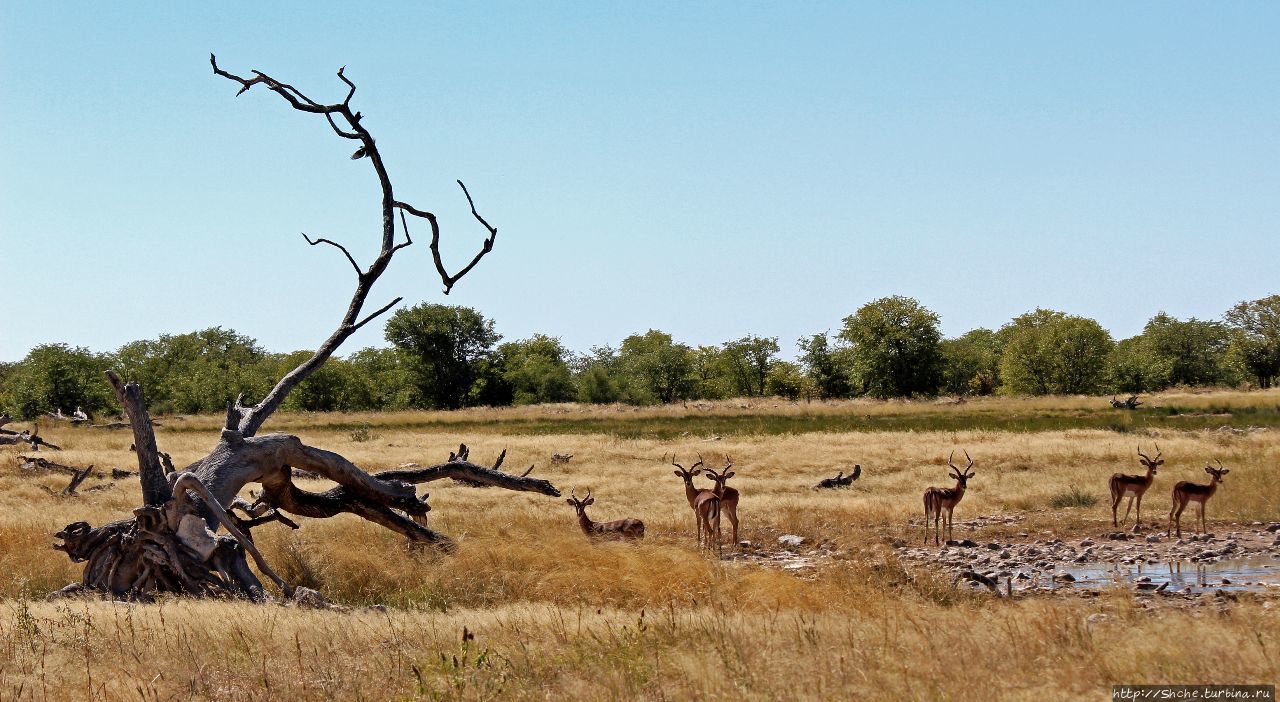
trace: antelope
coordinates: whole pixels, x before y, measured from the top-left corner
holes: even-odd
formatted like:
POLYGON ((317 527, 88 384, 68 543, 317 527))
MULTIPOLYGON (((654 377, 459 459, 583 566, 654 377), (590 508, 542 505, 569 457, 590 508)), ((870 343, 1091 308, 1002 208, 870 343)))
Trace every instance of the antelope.
POLYGON ((930 518, 933 518, 935 526, 935 544, 940 544, 939 534, 941 522, 944 518, 944 509, 948 528, 948 539, 952 536, 953 513, 954 508, 961 500, 965 492, 968 479, 974 477, 975 473, 971 470, 974 463, 965 450, 965 457, 968 462, 966 467, 962 472, 953 462, 954 450, 948 460, 950 468, 949 475, 958 482, 954 488, 929 487, 924 493, 923 498, 925 513, 925 521, 926 533, 924 542, 927 546, 928 538, 927 530, 930 518))
POLYGON ((1162 452, 1156 444, 1157 456, 1153 459, 1142 452, 1139 445, 1138 452, 1140 463, 1148 469, 1146 475, 1130 475, 1115 473, 1110 479, 1109 484, 1113 505, 1113 526, 1117 527, 1126 520, 1136 497, 1137 505, 1136 525, 1140 525, 1140 518, 1141 502, 1144 494, 1152 484, 1159 466, 1166 462, 1161 458, 1162 452), (1117 522, 1118 504, 1123 500, 1125 496, 1129 497, 1125 517, 1117 522))
POLYGON ((1198 503, 1199 525, 1199 533, 1206 531, 1205 524, 1205 506, 1207 502, 1215 493, 1218 487, 1223 481, 1223 477, 1230 470, 1223 468, 1219 460, 1217 469, 1209 465, 1205 465, 1205 472, 1211 476, 1211 481, 1207 486, 1186 481, 1180 481, 1174 487, 1172 493, 1173 506, 1169 518, 1169 529, 1166 536, 1172 531, 1176 520, 1177 528, 1177 536, 1181 538, 1180 522, 1181 514, 1190 502, 1198 503))
POLYGON ((645 528, 643 522, 637 519, 630 518, 606 522, 593 522, 586 514, 586 508, 595 502, 589 489, 586 497, 581 499, 576 498, 576 487, 571 493, 571 497, 565 501, 576 509, 580 527, 589 538, 634 539, 643 539, 645 528))
MULTIPOLYGON (((713 490, 720 501, 720 509, 729 520, 732 526, 733 544, 738 544, 738 519, 736 513, 736 509, 739 499, 739 491, 725 485, 726 481, 736 474, 728 470, 734 465, 730 457, 725 456, 726 464, 718 474, 715 470, 708 468, 704 469, 706 476, 716 484, 713 490)), ((698 460, 701 464, 701 455, 698 460)))
POLYGON ((673 454, 672 465, 676 467, 675 474, 683 479, 687 499, 691 508, 695 514, 695 520, 697 525, 699 546, 704 545, 703 534, 705 528, 708 540, 714 533, 718 549, 720 545, 720 498, 711 490, 696 488, 693 484, 693 477, 699 473, 698 467, 704 464, 701 458, 688 470, 676 462, 676 458, 673 454))

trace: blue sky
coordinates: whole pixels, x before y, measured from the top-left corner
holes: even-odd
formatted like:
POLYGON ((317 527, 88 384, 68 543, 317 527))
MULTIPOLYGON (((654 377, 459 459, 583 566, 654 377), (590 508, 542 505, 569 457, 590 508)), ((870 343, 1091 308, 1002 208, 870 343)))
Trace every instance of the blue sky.
MULTIPOLYGON (((445 299, 424 245, 402 251, 369 300, 375 307, 394 297, 476 306, 510 339, 550 332, 578 351, 656 326, 691 344, 713 344, 752 333, 779 337, 788 357, 797 336, 833 328, 868 300, 893 294, 911 295, 941 315, 945 334, 998 325, 1039 305, 1093 317, 1119 337, 1133 335, 1156 312, 1213 319, 1237 301, 1274 294, 1280 225, 1280 7, 1278 3, 411 3, 364 8, 344 4, 18 3, 0 1, 0 247, 8 322, 0 332, 0 360, 16 360, 38 343, 57 341, 108 351, 130 340, 218 325, 235 329, 278 351, 313 347, 330 332, 351 294, 351 269, 335 250, 305 247, 299 232, 339 239, 365 262, 378 247, 378 190, 367 161, 349 161, 350 144, 261 88, 235 99, 236 85, 210 74, 209 51, 230 71, 260 69, 325 102, 340 99, 339 66, 360 86, 354 101, 387 159, 398 197, 440 215, 451 268, 467 260, 483 238, 453 180, 461 177, 500 234, 495 251, 445 299)), ((384 342, 376 323, 348 342, 344 352, 384 342)))

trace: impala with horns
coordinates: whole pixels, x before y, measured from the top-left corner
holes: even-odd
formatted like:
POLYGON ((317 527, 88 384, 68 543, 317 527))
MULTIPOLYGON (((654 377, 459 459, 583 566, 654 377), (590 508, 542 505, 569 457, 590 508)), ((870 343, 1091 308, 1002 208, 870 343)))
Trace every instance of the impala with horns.
POLYGON ((700 472, 698 468, 704 464, 701 458, 688 470, 676 462, 676 458, 673 454, 672 465, 676 467, 675 474, 683 479, 687 501, 695 516, 699 547, 704 544, 703 532, 706 533, 708 542, 714 535, 716 547, 720 548, 720 499, 712 490, 696 488, 693 484, 693 478, 700 472))
POLYGON ((1206 503, 1215 493, 1219 485, 1223 483, 1223 478, 1229 471, 1218 461, 1218 469, 1206 464, 1204 469, 1211 477, 1210 483, 1206 485, 1197 484, 1187 481, 1179 481, 1174 487, 1172 493, 1172 507, 1169 518, 1169 529, 1166 535, 1173 531, 1176 522, 1177 537, 1181 537, 1180 521, 1181 515, 1187 506, 1194 501, 1198 506, 1199 528, 1198 533, 1206 532, 1205 519, 1206 503))
MULTIPOLYGON (((720 501, 720 510, 729 520, 732 526, 732 544, 738 544, 738 521, 736 510, 739 500, 739 491, 725 485, 726 481, 737 473, 730 471, 734 464, 731 458, 725 456, 726 465, 718 472, 710 468, 704 468, 706 476, 714 482, 713 491, 720 501)), ((701 455, 698 463, 702 463, 701 455)))
POLYGON ((1113 521, 1113 526, 1117 527, 1126 520, 1136 498, 1137 510, 1135 526, 1140 525, 1140 515, 1142 498, 1153 482, 1159 466, 1166 462, 1161 458, 1162 452, 1156 444, 1157 454, 1154 460, 1142 452, 1139 445, 1138 452, 1141 464, 1147 468, 1146 475, 1131 475, 1116 473, 1110 478, 1109 485, 1112 499, 1113 521), (1124 518, 1117 521, 1118 506, 1125 496, 1129 497, 1124 518))
POLYGON ((575 508, 582 531, 590 538, 631 539, 640 539, 644 537, 645 526, 641 520, 630 518, 606 522, 593 522, 586 514, 586 508, 595 502, 589 489, 585 498, 576 498, 576 488, 571 491, 571 497, 565 501, 575 508))
POLYGON ((972 469, 974 463, 965 449, 965 457, 968 462, 964 470, 954 465, 954 449, 947 461, 950 467, 949 476, 957 481, 955 488, 929 487, 923 495, 926 531, 924 544, 928 544, 928 531, 930 519, 933 519, 935 530, 935 544, 940 544, 941 521, 945 520, 949 540, 952 536, 953 510, 963 497, 967 486, 967 480, 974 477, 975 473, 972 469))

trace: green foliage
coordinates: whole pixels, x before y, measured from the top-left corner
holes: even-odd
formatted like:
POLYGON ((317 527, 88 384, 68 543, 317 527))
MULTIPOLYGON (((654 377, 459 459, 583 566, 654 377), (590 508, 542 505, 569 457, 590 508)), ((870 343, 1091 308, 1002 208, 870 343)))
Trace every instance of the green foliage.
POLYGON ((275 364, 254 339, 220 327, 176 335, 161 335, 158 339, 132 342, 123 346, 116 354, 115 365, 124 378, 142 383, 151 411, 165 413, 187 413, 216 412, 224 409, 227 401, 242 393, 249 399, 262 398, 278 379, 275 364))
POLYGON ((569 402, 577 398, 578 391, 567 363, 569 352, 564 348, 559 339, 538 334, 529 339, 502 344, 498 350, 500 374, 505 383, 511 388, 514 404, 527 404, 569 402))
POLYGON ((1258 300, 1240 302, 1225 313, 1224 319, 1231 331, 1230 355, 1263 388, 1271 387, 1276 377, 1280 375, 1280 295, 1274 295, 1258 300))
POLYGON ((7 370, 0 405, 16 418, 32 419, 47 411, 72 412, 77 407, 92 413, 116 408, 116 402, 104 375, 109 366, 109 358, 94 354, 82 347, 71 347, 65 344, 45 344, 32 349, 24 359, 7 370))
POLYGON ((386 338, 409 359, 418 396, 428 407, 455 409, 483 398, 483 388, 476 389, 472 387, 487 368, 484 362, 491 361, 494 345, 502 338, 494 329, 494 323, 472 308, 427 303, 394 312, 386 325, 386 338))
POLYGON ((348 405, 346 409, 356 410, 379 409, 394 410, 420 407, 424 404, 419 397, 411 360, 399 350, 370 347, 357 352, 344 360, 349 374, 349 382, 345 389, 348 405))
POLYGON ((846 369, 852 364, 841 357, 842 351, 832 347, 827 333, 820 333, 799 339, 797 343, 800 351, 799 362, 806 375, 812 380, 821 398, 835 398, 848 397, 853 393, 846 369))
POLYGON ((1152 376, 1152 370, 1147 350, 1140 335, 1116 343, 1106 360, 1106 372, 1107 382, 1115 392, 1139 393, 1149 391, 1158 385, 1158 381, 1152 376))
POLYGON ((775 362, 780 349, 776 337, 762 337, 750 335, 737 340, 726 342, 721 348, 719 355, 719 362, 730 385, 732 394, 736 396, 756 397, 766 394, 766 387, 771 367, 775 362))
POLYGON ((1145 327, 1141 338, 1152 367, 1151 375, 1155 381, 1154 390, 1176 385, 1213 385, 1229 381, 1229 373, 1225 361, 1230 341, 1230 333, 1226 326, 1218 322, 1192 319, 1181 321, 1162 312, 1152 318, 1145 327))
POLYGON ((790 400, 811 399, 818 394, 818 388, 816 382, 797 364, 785 361, 776 361, 771 366, 767 380, 767 394, 780 396, 790 400))
POLYGON ((693 353, 692 373, 694 378, 693 396, 702 399, 722 399, 730 396, 733 392, 730 381, 726 376, 721 347, 713 346, 699 346, 693 353))
POLYGON ((880 398, 935 394, 940 386, 942 370, 941 338, 938 315, 924 307, 916 299, 900 296, 891 296, 865 304, 855 314, 845 318, 840 337, 849 347, 850 375, 863 392, 880 398))
POLYGON ((635 404, 667 403, 691 397, 695 382, 693 373, 694 363, 694 352, 689 346, 674 342, 669 334, 651 329, 647 333, 631 335, 624 340, 617 356, 617 367, 623 401, 635 404))
POLYGON ((1002 349, 999 336, 993 331, 979 327, 958 338, 944 340, 939 344, 943 360, 942 390, 948 394, 961 395, 989 395, 995 392, 999 384, 999 366, 1002 349))
POLYGON ((1045 309, 1038 309, 1015 318, 997 333, 1003 345, 1000 368, 1005 390, 1013 393, 1038 395, 1051 394, 1084 394, 1098 392, 1105 378, 1105 362, 1114 345, 1109 333, 1094 320, 1045 309))

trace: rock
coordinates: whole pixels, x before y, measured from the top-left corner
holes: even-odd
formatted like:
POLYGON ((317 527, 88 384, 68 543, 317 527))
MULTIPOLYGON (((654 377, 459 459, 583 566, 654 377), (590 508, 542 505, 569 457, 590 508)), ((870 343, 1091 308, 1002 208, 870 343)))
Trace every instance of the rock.
POLYGON ((1109 619, 1109 615, 1102 613, 1097 613, 1090 615, 1086 618, 1086 622, 1090 624, 1095 624, 1107 621, 1109 619))
POLYGON ((974 541, 970 539, 965 539, 959 542, 959 546, 966 548, 975 548, 979 545, 974 541))
POLYGON ((798 547, 804 543, 805 539, 799 535, 788 534, 778 537, 777 543, 782 546, 787 547, 798 547))
POLYGON ((1149 582, 1140 582, 1135 585, 1137 590, 1142 591, 1149 591, 1157 589, 1157 585, 1153 583, 1149 582))
POLYGON ((1227 578, 1222 578, 1221 580, 1221 584, 1225 585, 1229 585, 1233 582, 1227 578))
POLYGON ((1093 546, 1095 542, 1090 538, 1084 538, 1079 544, 1080 547, 1088 547, 1093 546))
POLYGON ((1143 583, 1147 583, 1151 582, 1151 578, 1148 576, 1143 576, 1139 578, 1138 577, 1137 582, 1143 583))
POLYGON ((1041 550, 1033 546, 1025 549, 1023 552, 1026 556, 1032 557, 1040 554, 1041 550))
POLYGON ((1157 534, 1151 534, 1146 537, 1146 541, 1149 543, 1159 543, 1162 541, 1162 537, 1157 534))
POLYGON ((1142 533, 1145 529, 1140 524, 1136 524, 1131 528, 1131 533, 1137 534, 1138 533, 1142 533))
MULTIPOLYGON (((746 549, 750 549, 752 546, 752 542, 748 540, 743 540, 738 543, 739 548, 746 549)), ((906 546, 906 542, 900 539, 895 539, 893 545, 897 548, 902 548, 906 546)))
POLYGON ((380 604, 374 604, 363 608, 364 611, 368 611, 382 613, 387 613, 387 606, 380 604))
POLYGON ((1265 528, 1265 531, 1274 533, 1280 531, 1280 523, 1273 523, 1265 528))
POLYGON ((1031 576, 1025 572, 1019 571, 1014 577, 1018 580, 1027 580, 1031 579, 1031 576))
POLYGON ((1001 550, 1001 545, 996 542, 992 542, 987 544, 986 548, 990 550, 1001 550))
POLYGON ((291 600, 300 608, 318 609, 328 608, 329 604, 321 594, 315 590, 301 586, 295 589, 291 600))
POLYGON ((998 555, 1002 559, 1008 559, 1012 557, 1011 551, 1005 550, 998 555))
POLYGON ((1069 573, 1062 573, 1055 576, 1055 580, 1056 579, 1063 582, 1075 582, 1076 578, 1069 573))

